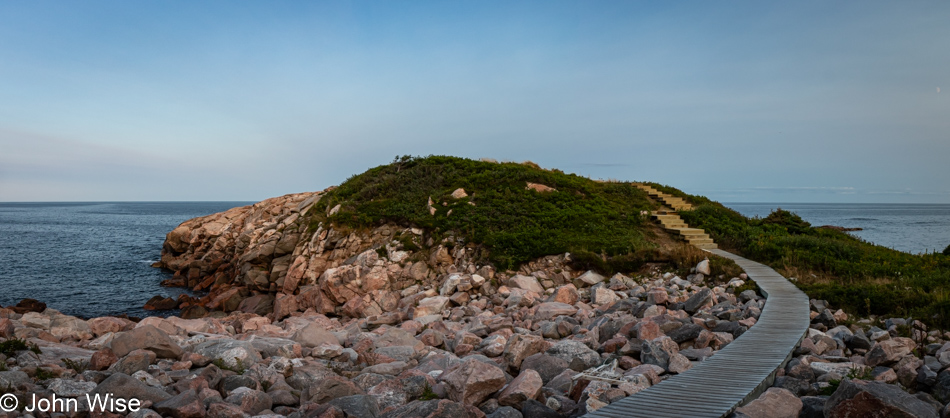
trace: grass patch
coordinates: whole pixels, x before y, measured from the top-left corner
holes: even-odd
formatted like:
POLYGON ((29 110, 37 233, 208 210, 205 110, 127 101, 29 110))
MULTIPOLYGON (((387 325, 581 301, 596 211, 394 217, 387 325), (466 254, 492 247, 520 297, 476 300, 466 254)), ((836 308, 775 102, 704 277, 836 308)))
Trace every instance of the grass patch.
MULTIPOLYGON (((543 170, 532 164, 496 163, 444 156, 414 157, 404 156, 387 165, 380 166, 354 176, 327 194, 319 208, 311 210, 310 224, 327 221, 338 227, 361 229, 389 223, 422 229, 438 241, 451 234, 467 243, 482 245, 488 249, 488 261, 503 269, 517 268, 521 263, 543 256, 567 252, 602 254, 608 257, 629 256, 615 261, 617 265, 636 265, 648 250, 655 247, 643 231, 647 219, 639 212, 655 208, 645 193, 629 183, 599 182, 554 170, 543 170), (541 192, 525 189, 528 182, 551 186, 557 191, 541 192), (469 195, 456 200, 450 195, 459 187, 469 195), (326 218, 326 209, 341 205, 340 211, 326 218), (432 215, 427 204, 431 197, 436 213, 432 215)), ((404 246, 411 247, 411 240, 402 239, 404 246)))
MULTIPOLYGON (((852 380, 856 380, 873 381, 873 370, 869 367, 857 367, 849 369, 846 378, 852 380)), ((823 388, 819 391, 819 395, 824 396, 831 396, 839 388, 842 379, 830 379, 828 387, 823 388)))
POLYGON ((779 209, 764 218, 748 218, 717 203, 702 203, 693 210, 681 213, 681 217, 691 226, 705 229, 720 246, 743 256, 771 266, 787 277, 797 277, 796 284, 812 298, 829 300, 833 305, 860 315, 910 316, 944 329, 950 328, 950 258, 940 254, 909 254, 868 243, 843 232, 822 228, 814 228, 793 213, 779 209))
POLYGON ((14 357, 18 351, 23 351, 29 349, 29 347, 26 341, 21 339, 13 338, 0 343, 0 354, 4 354, 8 357, 14 357))
POLYGON ((38 382, 40 381, 44 381, 55 378, 57 376, 52 371, 42 368, 37 368, 34 375, 34 380, 38 382))
POLYGON ((87 370, 89 366, 89 362, 84 360, 80 360, 76 361, 66 358, 62 358, 61 360, 66 367, 75 371, 77 374, 81 374, 87 370))
POLYGON ((26 340, 17 338, 12 338, 0 343, 0 354, 4 354, 8 357, 15 357, 17 352, 21 351, 30 350, 37 354, 41 354, 41 351, 35 343, 28 343, 26 340))
POLYGON ((424 387, 422 393, 418 399, 422 401, 426 401, 431 400, 440 399, 438 395, 433 391, 427 381, 424 387))

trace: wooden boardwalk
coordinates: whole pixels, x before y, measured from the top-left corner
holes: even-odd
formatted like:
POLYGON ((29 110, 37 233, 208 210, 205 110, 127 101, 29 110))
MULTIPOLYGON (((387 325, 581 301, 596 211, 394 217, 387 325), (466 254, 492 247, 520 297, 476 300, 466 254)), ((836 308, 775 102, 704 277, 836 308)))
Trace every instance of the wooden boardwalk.
POLYGON ((777 370, 789 360, 793 351, 804 336, 810 323, 808 297, 783 277, 767 266, 718 249, 706 251, 734 260, 758 285, 768 300, 757 323, 750 329, 724 348, 686 372, 672 377, 660 383, 586 415, 588 417, 722 417, 728 415, 745 402, 755 398, 773 383, 777 370))

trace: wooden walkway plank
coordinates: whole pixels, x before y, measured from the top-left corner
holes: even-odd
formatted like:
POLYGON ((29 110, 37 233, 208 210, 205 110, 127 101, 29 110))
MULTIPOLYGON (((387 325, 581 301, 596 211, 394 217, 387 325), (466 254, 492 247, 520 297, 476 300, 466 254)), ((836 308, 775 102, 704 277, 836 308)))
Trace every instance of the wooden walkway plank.
POLYGON ((722 417, 729 414, 742 404, 756 397, 773 383, 776 372, 786 364, 795 348, 806 334, 810 322, 808 297, 790 282, 769 267, 719 249, 709 249, 705 251, 734 260, 758 285, 767 301, 756 324, 731 343, 685 373, 673 376, 657 384, 586 415, 592 418, 647 417, 722 417))

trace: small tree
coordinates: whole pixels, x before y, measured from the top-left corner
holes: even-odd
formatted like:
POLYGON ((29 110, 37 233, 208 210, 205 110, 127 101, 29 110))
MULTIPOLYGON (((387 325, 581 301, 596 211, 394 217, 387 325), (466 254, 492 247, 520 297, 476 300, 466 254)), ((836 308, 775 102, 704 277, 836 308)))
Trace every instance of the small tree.
POLYGON ((942 254, 945 255, 950 256, 950 245, 949 245, 943 250, 942 254))
POLYGON ((771 212, 766 218, 762 219, 762 223, 767 224, 774 224, 785 228, 790 234, 802 234, 807 233, 811 225, 796 214, 788 211, 778 208, 771 212))

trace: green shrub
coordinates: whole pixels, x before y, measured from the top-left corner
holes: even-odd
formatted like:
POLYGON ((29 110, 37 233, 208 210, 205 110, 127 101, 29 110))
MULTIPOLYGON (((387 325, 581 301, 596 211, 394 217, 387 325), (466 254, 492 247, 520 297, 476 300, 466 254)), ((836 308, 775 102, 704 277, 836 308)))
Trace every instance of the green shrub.
POLYGON ((88 369, 89 363, 90 362, 82 360, 76 361, 66 358, 62 358, 61 360, 66 367, 75 371, 76 373, 81 374, 88 369))
POLYGON ((422 401, 425 401, 439 399, 439 397, 432 389, 427 382, 424 386, 422 394, 417 398, 422 401))
POLYGON ((593 270, 609 276, 618 273, 629 274, 634 273, 641 269, 646 263, 653 262, 667 262, 669 257, 656 249, 643 249, 633 252, 610 256, 603 253, 599 254, 584 250, 581 250, 571 253, 571 267, 576 270, 593 270))
MULTIPOLYGON (((619 269, 639 264, 643 251, 655 247, 643 233, 643 226, 647 220, 640 212, 655 208, 644 192, 629 183, 602 183, 575 175, 541 169, 529 164, 495 163, 443 156, 415 157, 404 156, 387 165, 377 167, 350 178, 324 197, 326 204, 312 210, 310 224, 323 222, 325 209, 340 204, 341 210, 325 220, 338 227, 367 228, 388 223, 425 229, 426 233, 438 238, 451 233, 466 243, 480 244, 488 248, 488 261, 503 269, 514 268, 527 261, 543 256, 568 252, 577 253, 583 251, 630 257, 617 261, 619 269), (525 188, 528 182, 542 184, 557 189, 551 192, 539 192, 525 188), (451 192, 462 187, 469 195, 460 199, 451 198, 451 192), (431 197, 436 214, 430 215, 427 203, 431 197)), ((412 240, 402 240, 406 247, 412 240)))
POLYGON ((17 352, 27 350, 31 348, 27 341, 22 339, 16 338, 12 338, 0 343, 0 354, 4 354, 8 357, 15 357, 17 352))
POLYGON ((818 392, 818 395, 823 396, 829 396, 833 395, 840 385, 841 379, 830 379, 828 382, 829 386, 821 388, 818 392))
POLYGON ((813 228, 799 216, 779 209, 763 219, 748 218, 717 203, 710 202, 701 204, 691 211, 682 212, 681 217, 691 226, 704 229, 723 248, 768 265, 789 276, 793 275, 799 279, 796 284, 812 298, 829 300, 833 305, 857 314, 866 315, 910 316, 944 329, 950 328, 950 258, 937 254, 910 254, 871 244, 843 232, 822 228, 813 228))
POLYGON ((873 374, 873 369, 870 367, 852 367, 847 374, 848 379, 859 380, 871 381, 874 379, 873 374))
POLYGON ((39 382, 40 381, 44 381, 55 378, 56 376, 52 371, 42 368, 37 368, 34 375, 34 380, 39 382))
POLYGON ((791 234, 800 234, 807 233, 811 225, 796 214, 779 208, 776 210, 771 212, 767 217, 762 220, 763 224, 777 225, 784 228, 788 232, 791 234))

